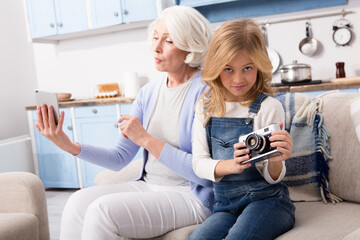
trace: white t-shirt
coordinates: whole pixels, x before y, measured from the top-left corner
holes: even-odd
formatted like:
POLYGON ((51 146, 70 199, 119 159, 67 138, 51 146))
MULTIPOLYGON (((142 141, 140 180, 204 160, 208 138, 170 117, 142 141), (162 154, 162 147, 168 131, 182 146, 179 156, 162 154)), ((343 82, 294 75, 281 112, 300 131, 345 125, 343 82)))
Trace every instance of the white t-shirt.
MULTIPOLYGON (((201 178, 208 179, 215 182, 222 180, 214 176, 215 167, 220 160, 215 160, 211 158, 206 135, 206 131, 203 125, 205 117, 203 113, 203 105, 200 101, 196 107, 195 117, 193 127, 194 131, 193 144, 193 163, 192 161, 194 172, 201 178)), ((257 115, 253 116, 254 122, 253 120, 254 131, 261 129, 273 123, 284 122, 285 120, 285 114, 281 103, 276 99, 272 97, 267 97, 262 103, 257 115)), ((249 115, 249 108, 243 106, 236 102, 226 102, 226 112, 224 117, 239 118, 247 118, 249 115)), ((270 175, 268 169, 268 160, 267 160, 256 163, 256 167, 265 180, 271 184, 273 184, 281 181, 286 173, 285 163, 283 160, 283 168, 278 179, 274 180, 270 175)))
MULTIPOLYGON (((179 86, 172 88, 167 88, 167 77, 165 77, 163 82, 161 85, 159 94, 155 108, 148 127, 147 132, 154 137, 173 146, 174 147, 179 148, 179 122, 181 110, 187 93, 196 74, 195 74, 189 80, 179 86)), ((161 185, 184 186, 189 186, 189 181, 180 176, 158 161, 154 156, 150 154, 146 163, 145 170, 146 174, 144 179, 147 183, 161 185)))

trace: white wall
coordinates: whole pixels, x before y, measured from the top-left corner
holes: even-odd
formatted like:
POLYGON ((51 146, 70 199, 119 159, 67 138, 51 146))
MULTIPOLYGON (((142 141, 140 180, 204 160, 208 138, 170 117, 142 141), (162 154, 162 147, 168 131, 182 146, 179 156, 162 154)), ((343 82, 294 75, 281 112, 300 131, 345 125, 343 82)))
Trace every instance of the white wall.
MULTIPOLYGON (((115 81, 122 84, 122 73, 128 71, 134 71, 150 79, 159 75, 154 69, 152 54, 146 46, 147 28, 133 30, 79 39, 61 41, 58 45, 40 44, 34 44, 36 65, 39 87, 55 91, 71 91, 75 98, 87 98, 92 96, 92 91, 96 84, 115 81)), ((299 42, 305 37, 305 21, 290 22, 270 25, 268 29, 269 46, 279 53, 283 64, 289 64, 296 59, 300 63, 311 64, 313 79, 329 80, 335 77, 335 61, 345 61, 345 70, 348 77, 360 75, 360 45, 356 34, 360 34, 360 1, 350 0, 348 5, 343 6, 319 9, 294 13, 274 15, 254 19, 257 21, 272 20, 327 13, 338 12, 343 8, 357 12, 346 16, 354 26, 355 37, 350 47, 336 47, 332 40, 332 23, 342 16, 329 17, 311 20, 314 38, 321 42, 324 50, 314 57, 308 57, 301 54, 298 49, 299 42)), ((280 82, 280 73, 274 75, 274 82, 280 82)), ((222 23, 214 23, 214 29, 222 23)))
POLYGON ((23 9, 23 4, 22 0, 0 0, 0 84, 0 107, 1 111, 0 116, 0 140, 27 134, 29 133, 25 105, 34 103, 32 89, 37 87, 33 48, 32 45, 28 42, 26 28, 26 22, 23 9))
POLYGON ((147 28, 128 30, 127 31, 76 39, 61 41, 58 45, 46 44, 34 44, 36 62, 39 88, 58 92, 65 91, 70 91, 75 98, 88 98, 92 96, 93 91, 98 83, 119 82, 122 86, 122 74, 125 72, 136 72, 144 78, 148 78, 158 74, 154 68, 152 55, 147 44, 147 28))
MULTIPOLYGON (((347 11, 353 11, 356 13, 344 16, 351 22, 354 35, 350 46, 342 47, 337 47, 332 38, 333 31, 332 28, 334 22, 343 16, 337 16, 311 19, 310 22, 312 27, 313 37, 321 43, 322 49, 319 53, 311 57, 301 54, 298 48, 301 40, 306 37, 305 30, 305 26, 306 20, 275 24, 268 26, 268 38, 269 46, 278 52, 281 58, 283 65, 287 64, 291 64, 293 60, 298 60, 299 63, 305 63, 311 65, 312 69, 312 78, 315 80, 329 80, 335 78, 336 74, 336 70, 335 63, 341 61, 345 62, 345 67, 346 77, 360 76, 360 45, 359 41, 360 31, 360 1, 356 0, 349 0, 347 5, 335 7, 292 13, 256 18, 255 20, 259 22, 292 18, 303 17, 329 13, 340 12, 343 8, 347 11)), ((280 72, 274 75, 274 82, 280 82, 280 72)))

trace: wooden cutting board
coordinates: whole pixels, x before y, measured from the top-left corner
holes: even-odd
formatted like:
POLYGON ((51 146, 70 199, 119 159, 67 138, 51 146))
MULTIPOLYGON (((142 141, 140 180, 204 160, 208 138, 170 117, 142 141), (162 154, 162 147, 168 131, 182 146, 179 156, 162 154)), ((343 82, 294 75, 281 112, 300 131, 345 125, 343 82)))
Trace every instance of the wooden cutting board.
POLYGON ((360 82, 360 75, 359 77, 355 77, 343 78, 331 79, 331 82, 336 83, 356 83, 360 82))

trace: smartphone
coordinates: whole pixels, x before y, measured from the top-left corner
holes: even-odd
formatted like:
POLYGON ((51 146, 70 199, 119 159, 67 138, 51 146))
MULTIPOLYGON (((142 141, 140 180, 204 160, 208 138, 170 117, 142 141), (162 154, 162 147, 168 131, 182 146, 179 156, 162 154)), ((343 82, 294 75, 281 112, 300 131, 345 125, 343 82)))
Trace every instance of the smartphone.
POLYGON ((43 91, 44 90, 35 89, 35 95, 36 105, 39 106, 45 104, 48 106, 53 106, 54 112, 54 116, 55 124, 57 125, 58 123, 60 114, 59 109, 57 94, 53 92, 43 91))

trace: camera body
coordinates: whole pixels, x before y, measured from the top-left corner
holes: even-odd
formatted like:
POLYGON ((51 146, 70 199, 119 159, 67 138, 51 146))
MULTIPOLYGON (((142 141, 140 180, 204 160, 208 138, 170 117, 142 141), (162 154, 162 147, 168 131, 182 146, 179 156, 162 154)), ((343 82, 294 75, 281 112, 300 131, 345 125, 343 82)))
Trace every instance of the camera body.
POLYGON ((269 139, 271 135, 272 132, 277 130, 281 130, 280 125, 278 124, 271 124, 271 125, 248 134, 247 135, 243 135, 239 137, 239 142, 244 142, 246 146, 250 151, 249 153, 250 159, 247 160, 241 163, 243 164, 250 163, 248 162, 254 163, 267 159, 274 156, 279 155, 282 153, 275 149, 277 148, 272 148, 270 145, 270 141, 269 139))

